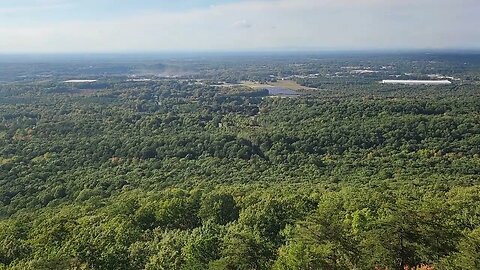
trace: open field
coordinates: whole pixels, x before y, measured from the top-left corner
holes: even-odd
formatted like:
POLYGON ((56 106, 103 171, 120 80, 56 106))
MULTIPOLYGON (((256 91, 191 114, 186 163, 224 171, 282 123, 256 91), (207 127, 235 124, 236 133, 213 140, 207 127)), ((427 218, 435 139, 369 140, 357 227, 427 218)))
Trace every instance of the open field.
POLYGON ((242 81, 240 85, 250 87, 255 89, 268 88, 275 87, 284 88, 296 91, 315 90, 317 89, 315 88, 314 88, 303 86, 292 80, 281 80, 276 82, 262 83, 250 81, 242 81))
POLYGON ((316 90, 316 88, 314 88, 303 86, 292 80, 282 80, 275 82, 274 82, 270 84, 276 87, 286 88, 288 89, 300 91, 305 90, 316 90))

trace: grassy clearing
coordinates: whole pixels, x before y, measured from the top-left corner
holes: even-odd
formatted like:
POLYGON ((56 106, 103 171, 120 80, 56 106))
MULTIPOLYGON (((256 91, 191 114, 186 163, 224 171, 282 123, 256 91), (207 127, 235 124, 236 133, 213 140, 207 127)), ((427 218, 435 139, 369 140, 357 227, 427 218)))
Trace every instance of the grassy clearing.
POLYGON ((281 80, 270 84, 274 85, 273 86, 290 89, 293 90, 308 90, 312 89, 304 86, 303 86, 292 80, 281 80))
POLYGON ((305 90, 315 90, 315 88, 311 88, 303 86, 292 80, 281 80, 276 82, 262 83, 251 81, 243 81, 242 80, 241 85, 249 87, 256 89, 260 88, 277 87, 300 91, 305 90))

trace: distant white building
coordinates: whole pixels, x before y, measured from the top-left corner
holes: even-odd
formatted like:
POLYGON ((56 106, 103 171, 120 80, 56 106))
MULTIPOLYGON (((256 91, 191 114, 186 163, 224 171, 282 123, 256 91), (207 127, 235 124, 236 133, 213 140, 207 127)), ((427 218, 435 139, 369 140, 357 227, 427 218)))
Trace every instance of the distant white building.
POLYGON ((452 83, 448 80, 384 80, 380 83, 385 84, 393 84, 412 85, 449 85, 452 83))

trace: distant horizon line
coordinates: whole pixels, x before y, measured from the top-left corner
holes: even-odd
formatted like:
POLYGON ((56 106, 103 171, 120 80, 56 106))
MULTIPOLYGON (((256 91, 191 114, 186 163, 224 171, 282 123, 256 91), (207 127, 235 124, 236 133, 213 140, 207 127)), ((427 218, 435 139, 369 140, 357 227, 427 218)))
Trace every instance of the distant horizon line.
POLYGON ((247 54, 251 53, 256 54, 258 53, 263 54, 273 53, 271 54, 288 53, 292 54, 301 53, 334 53, 394 53, 417 52, 423 53, 462 52, 471 52, 480 53, 480 48, 403 48, 381 49, 376 48, 368 49, 307 49, 309 48, 301 49, 292 49, 286 48, 284 49, 250 49, 228 50, 180 50, 176 51, 172 50, 146 51, 89 51, 81 52, 83 51, 61 52, 0 52, 0 56, 18 56, 41 55, 150 55, 155 54, 159 55, 172 54, 247 54))
POLYGON ((325 49, 319 50, 310 49, 300 50, 266 50, 208 51, 177 51, 139 52, 78 52, 40 53, 36 52, 28 53, 4 53, 0 52, 0 63, 21 63, 44 62, 53 62, 72 61, 76 62, 95 61, 111 61, 115 62, 122 61, 130 61, 137 62, 141 61, 178 60, 189 58, 203 58, 208 57, 212 58, 219 57, 238 57, 275 56, 273 57, 290 56, 336 56, 340 57, 359 56, 387 56, 391 55, 393 56, 413 54, 418 55, 426 55, 430 54, 437 55, 446 55, 450 54, 459 55, 480 55, 480 49, 464 49, 460 48, 458 49, 371 49, 329 50, 325 49))

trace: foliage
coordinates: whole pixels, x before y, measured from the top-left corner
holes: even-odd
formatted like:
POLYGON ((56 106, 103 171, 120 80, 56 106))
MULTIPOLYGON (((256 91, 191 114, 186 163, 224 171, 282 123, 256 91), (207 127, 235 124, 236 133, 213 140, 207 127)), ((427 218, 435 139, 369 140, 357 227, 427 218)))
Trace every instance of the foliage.
MULTIPOLYGON (((52 78, 39 81, 37 76, 45 67, 32 64, 31 74, 21 81, 0 83, 0 269, 400 269, 422 265, 426 269, 478 269, 480 240, 480 114, 478 56, 363 56, 318 58, 305 56, 171 61, 164 64, 100 64, 83 75, 112 74, 93 84, 70 85, 60 82, 76 72, 84 70, 81 63, 69 65, 51 64, 52 78), (245 80, 270 82, 284 78, 318 89, 303 89, 303 95, 292 98, 268 97, 268 91, 233 84, 245 80), (425 78, 435 72, 459 78, 450 86, 383 86, 376 82, 379 78, 408 72, 415 73, 406 77, 425 78), (127 74, 136 70, 165 71, 168 67, 187 73, 183 77, 133 81, 127 74), (360 74, 354 70, 361 68, 380 72, 360 74)), ((7 66, 3 78, 22 71, 19 65, 7 66)))

